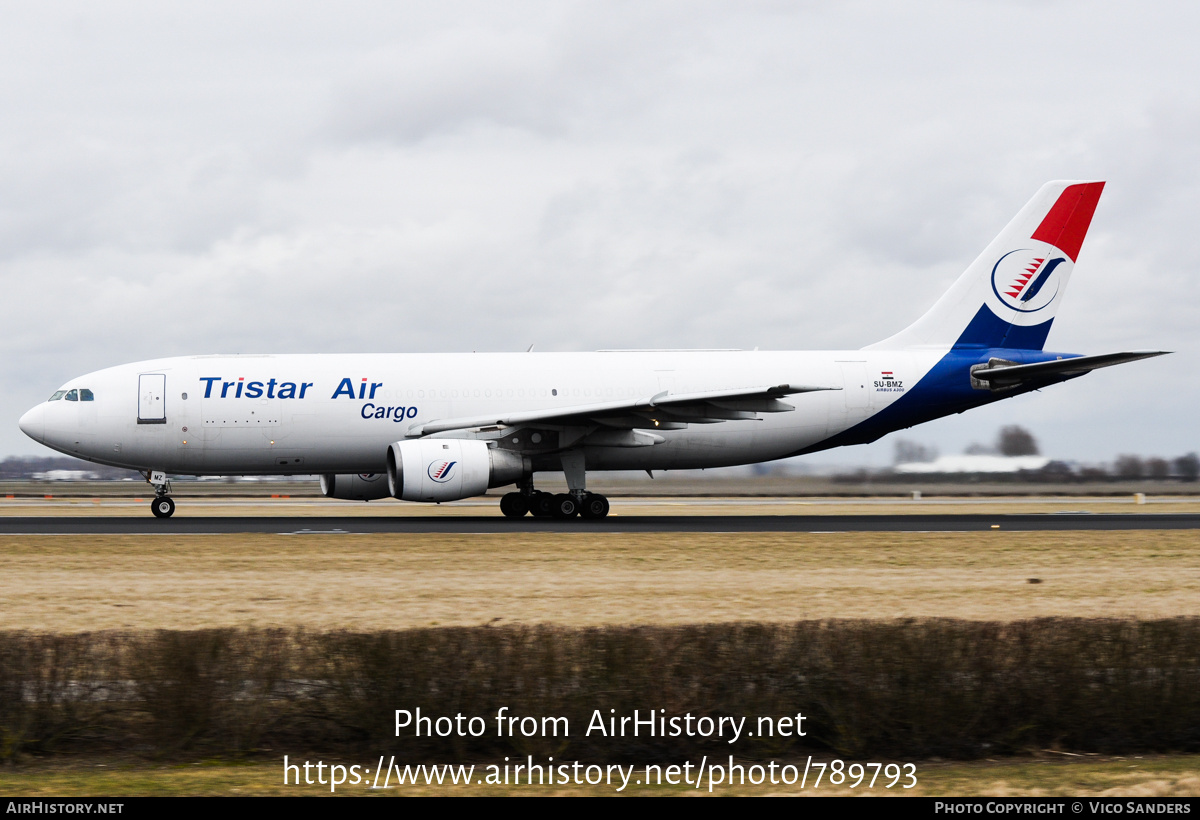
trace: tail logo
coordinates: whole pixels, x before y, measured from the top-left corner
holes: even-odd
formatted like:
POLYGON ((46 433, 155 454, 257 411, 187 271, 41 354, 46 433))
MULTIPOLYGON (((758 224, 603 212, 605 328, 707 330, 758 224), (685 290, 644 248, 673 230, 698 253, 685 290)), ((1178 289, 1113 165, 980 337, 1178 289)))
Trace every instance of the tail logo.
POLYGON ((453 474, 453 469, 457 463, 456 461, 442 462, 435 461, 428 466, 427 473, 430 479, 437 483, 444 483, 450 480, 453 474))
POLYGON ((1060 288, 1061 277, 1056 275, 1063 263, 1067 261, 1063 256, 1054 256, 1052 247, 1040 252, 1028 249, 1022 249, 1011 251, 1000 258, 993 267, 991 285, 996 296, 1008 308, 1023 313, 1033 313, 1044 309, 1053 302, 1060 288))

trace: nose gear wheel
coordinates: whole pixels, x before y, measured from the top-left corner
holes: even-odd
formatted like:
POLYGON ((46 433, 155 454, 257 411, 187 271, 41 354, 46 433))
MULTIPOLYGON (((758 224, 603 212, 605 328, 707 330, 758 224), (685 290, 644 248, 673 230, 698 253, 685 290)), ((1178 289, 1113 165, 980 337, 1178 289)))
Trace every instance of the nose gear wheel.
POLYGON ((172 516, 175 510, 175 503, 169 496, 161 496, 155 498, 151 503, 151 508, 155 517, 164 519, 172 516))

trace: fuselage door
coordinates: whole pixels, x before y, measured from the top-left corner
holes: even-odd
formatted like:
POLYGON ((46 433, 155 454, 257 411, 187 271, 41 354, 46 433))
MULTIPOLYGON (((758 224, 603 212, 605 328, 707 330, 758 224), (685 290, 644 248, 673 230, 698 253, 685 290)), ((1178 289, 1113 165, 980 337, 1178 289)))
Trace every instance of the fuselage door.
POLYGON ((137 424, 166 424, 165 407, 165 374, 140 374, 139 379, 138 415, 137 424))
POLYGON ((871 393, 868 376, 867 365, 866 361, 838 361, 843 375, 843 389, 842 394, 846 411, 850 418, 863 418, 869 411, 871 404, 871 393))

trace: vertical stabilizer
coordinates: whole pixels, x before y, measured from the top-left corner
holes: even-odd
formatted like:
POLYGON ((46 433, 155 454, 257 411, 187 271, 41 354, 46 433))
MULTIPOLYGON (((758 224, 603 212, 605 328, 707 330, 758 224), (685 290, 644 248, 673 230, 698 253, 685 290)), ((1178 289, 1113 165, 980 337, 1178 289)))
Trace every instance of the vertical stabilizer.
POLYGON ((1036 350, 1042 349, 1104 186, 1104 182, 1057 181, 1046 183, 1042 188, 924 316, 901 332, 868 348, 877 349, 924 347, 1003 347, 1036 350))

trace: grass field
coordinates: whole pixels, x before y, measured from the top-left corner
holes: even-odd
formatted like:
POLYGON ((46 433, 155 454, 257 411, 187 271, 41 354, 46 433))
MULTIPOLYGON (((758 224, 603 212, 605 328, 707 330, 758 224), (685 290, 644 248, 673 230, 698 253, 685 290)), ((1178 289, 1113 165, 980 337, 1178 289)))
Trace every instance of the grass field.
POLYGON ((1138 532, 723 534, 321 535, 1 536, 0 628, 72 633, 91 630, 273 625, 362 630, 493 623, 662 624, 838 618, 949 617, 1000 621, 1043 616, 1158 618, 1200 614, 1200 532, 1180 530, 1138 532))
MULTIPOLYGON (((1096 796, 1147 797, 1192 796, 1200 793, 1200 756, 1078 757, 1048 755, 1040 758, 965 763, 947 762, 922 762, 917 765, 917 787, 884 789, 880 780, 873 790, 823 784, 818 789, 778 784, 715 786, 713 794, 830 796, 873 795, 908 796, 1096 796)), ((28 765, 17 769, 0 770, 0 795, 29 797, 230 795, 235 796, 330 796, 329 786, 282 784, 282 758, 276 762, 208 761, 180 764, 111 760, 28 765)), ((373 790, 360 785, 339 787, 336 796, 505 795, 546 796, 569 795, 613 795, 614 786, 513 786, 411 786, 373 790)), ((695 795, 695 788, 684 785, 639 786, 631 782, 623 794, 643 796, 695 795)), ((706 795, 706 785, 698 792, 706 795)))
MULTIPOLYGON (((395 629, 436 625, 554 623, 568 626, 853 618, 944 617, 1003 621, 1042 616, 1157 618, 1200 614, 1200 531, 1018 533, 1001 531, 979 533, 613 534, 444 535, 0 536, 0 629, 63 633, 110 629, 191 629, 216 626, 298 626, 317 631, 395 629)), ((1073 757, 1048 751, 1038 757, 964 763, 919 761, 919 786, 908 795, 1200 795, 1200 756, 1128 758, 1073 757)), ((164 763, 129 758, 67 759, 0 770, 0 794, 12 795, 328 794, 322 787, 283 787, 279 761, 164 763)), ((1135 506, 1130 499, 1018 499, 994 501, 817 503, 807 500, 730 507, 698 500, 613 504, 617 513, 656 514, 975 512, 1133 511, 1194 511, 1200 503, 1184 499, 1135 506)), ((489 505, 334 505, 310 499, 181 507, 181 514, 493 514, 489 505)), ((16 500, 0 501, 0 514, 143 514, 132 502, 16 500)), ((499 787, 504 794, 612 793, 608 787, 533 787, 499 787)), ((386 794, 489 793, 488 787, 389 790, 386 794)), ((746 786, 722 793, 790 793, 795 789, 746 786)), ((690 789, 665 787, 632 789, 633 793, 669 794, 690 789)))

